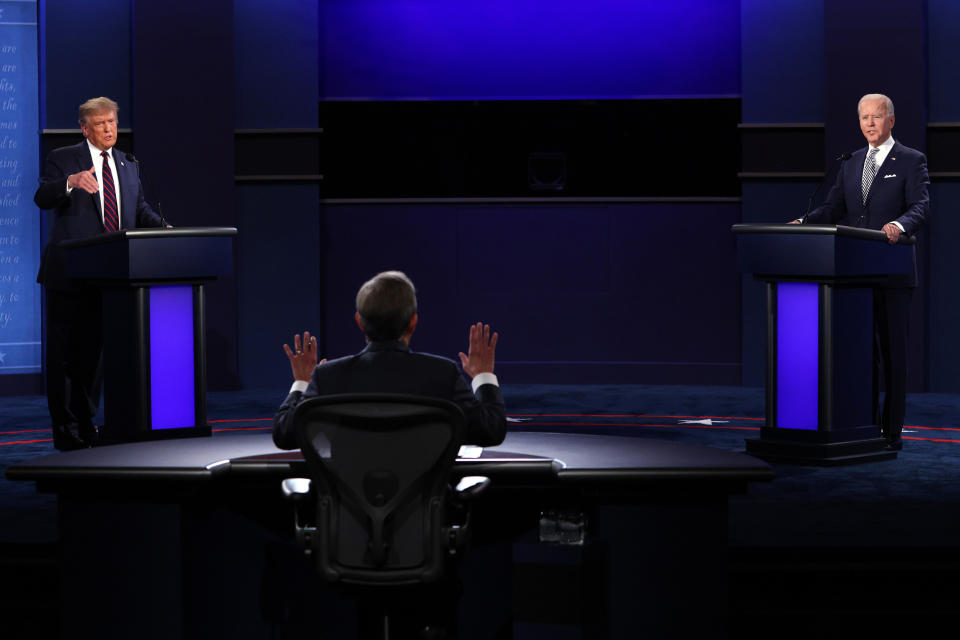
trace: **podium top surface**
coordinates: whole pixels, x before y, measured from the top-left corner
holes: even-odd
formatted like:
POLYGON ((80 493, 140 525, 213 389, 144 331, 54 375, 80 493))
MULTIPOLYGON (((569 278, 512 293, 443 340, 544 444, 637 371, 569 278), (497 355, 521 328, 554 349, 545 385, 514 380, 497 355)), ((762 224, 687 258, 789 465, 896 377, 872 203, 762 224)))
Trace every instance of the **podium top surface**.
POLYGON ((873 282, 877 286, 915 286, 915 239, 901 235, 898 243, 891 245, 883 231, 836 225, 760 224, 738 224, 731 227, 736 236, 739 270, 743 273, 751 273, 763 279, 799 279, 817 281, 873 282))
MULTIPOLYGON (((887 236, 883 231, 842 225, 795 224, 773 223, 741 223, 732 225, 731 230, 736 234, 789 234, 812 235, 828 235, 857 238, 887 243, 887 236)), ((908 245, 915 244, 916 238, 902 233, 897 244, 908 245)))
POLYGON ((233 236, 237 235, 237 229, 233 227, 180 227, 176 228, 152 228, 122 229, 116 232, 100 234, 89 238, 70 240, 59 243, 62 248, 71 248, 96 245, 100 245, 139 239, 167 237, 176 238, 214 237, 233 236))
POLYGON ((233 239, 237 234, 237 229, 232 227, 184 227, 165 229, 130 229, 101 234, 93 237, 59 243, 58 248, 64 253, 64 263, 71 278, 90 283, 105 283, 127 285, 131 283, 178 280, 199 281, 229 275, 233 272, 233 239))

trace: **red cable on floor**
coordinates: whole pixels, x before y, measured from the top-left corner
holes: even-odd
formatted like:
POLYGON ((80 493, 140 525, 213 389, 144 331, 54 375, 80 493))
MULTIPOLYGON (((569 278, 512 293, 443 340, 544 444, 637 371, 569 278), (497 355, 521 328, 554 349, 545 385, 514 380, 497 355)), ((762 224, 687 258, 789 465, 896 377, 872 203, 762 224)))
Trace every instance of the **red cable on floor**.
POLYGON ((666 424, 621 423, 605 423, 561 422, 524 422, 523 425, 554 426, 606 426, 629 427, 647 427, 670 428, 691 428, 714 429, 747 430, 760 430, 760 427, 735 426, 707 425, 683 424, 682 425, 666 424))
POLYGON ((661 415, 639 414, 549 414, 539 413, 537 414, 506 414, 510 417, 610 417, 615 417, 630 418, 634 417, 645 418, 665 418, 688 419, 694 418, 703 419, 726 419, 741 420, 762 421, 766 418, 715 416, 677 415, 661 415))
POLYGON ((27 444, 48 442, 52 442, 54 440, 51 438, 49 439, 44 439, 21 441, 16 441, 0 443, 0 446, 4 446, 20 444, 27 444))

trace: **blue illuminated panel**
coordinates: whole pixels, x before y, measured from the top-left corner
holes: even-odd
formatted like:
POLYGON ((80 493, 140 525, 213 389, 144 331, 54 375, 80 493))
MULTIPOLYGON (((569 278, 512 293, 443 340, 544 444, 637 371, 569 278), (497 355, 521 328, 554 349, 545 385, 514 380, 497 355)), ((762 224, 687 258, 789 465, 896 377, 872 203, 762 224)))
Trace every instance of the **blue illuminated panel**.
POLYGON ((188 285, 174 286, 154 286, 149 289, 150 329, 150 355, 151 429, 195 427, 194 325, 193 287, 188 285))
POLYGON ((817 283, 777 283, 777 328, 776 348, 777 360, 776 405, 776 427, 814 430, 818 428, 819 335, 819 292, 817 283))
POLYGON ((37 138, 38 107, 37 2, 0 1, 0 386, 5 385, 4 374, 38 374, 41 370, 41 290, 35 279, 41 253, 40 217, 32 199, 37 184, 39 164, 37 138))
POLYGON ((728 96, 740 94, 740 0, 550 0, 326 0, 321 3, 321 100, 373 99, 386 100, 423 99, 553 99, 728 96))

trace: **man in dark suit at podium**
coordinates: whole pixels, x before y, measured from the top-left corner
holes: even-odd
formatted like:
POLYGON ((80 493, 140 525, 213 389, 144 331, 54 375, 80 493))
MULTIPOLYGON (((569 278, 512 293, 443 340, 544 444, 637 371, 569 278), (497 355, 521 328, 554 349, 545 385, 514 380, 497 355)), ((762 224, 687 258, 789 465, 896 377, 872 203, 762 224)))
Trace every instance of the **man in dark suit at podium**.
MULTIPOLYGON (((858 103, 860 128, 869 145, 855 152, 842 164, 835 181, 822 206, 811 212, 803 221, 815 224, 837 224, 883 231, 891 244, 896 243, 903 232, 913 236, 926 221, 929 209, 929 180, 925 154, 894 141, 891 134, 895 122, 894 105, 886 95, 866 94, 858 103)), ((913 273, 906 279, 875 290, 874 315, 878 359, 875 363, 874 396, 878 398, 879 371, 881 362, 886 393, 882 408, 877 407, 878 421, 889 448, 898 450, 902 448, 901 433, 905 412, 907 343, 910 300, 917 281, 915 264, 913 273)))
POLYGON ((48 406, 52 420, 55 448, 65 450, 88 446, 97 438, 92 420, 98 409, 102 382, 102 338, 100 293, 71 281, 58 243, 130 228, 167 226, 145 201, 135 158, 116 149, 118 104, 106 97, 89 99, 79 107, 79 121, 85 140, 78 144, 53 150, 48 156, 34 201, 42 209, 54 209, 54 215, 47 243, 44 249, 37 281, 45 287, 47 316, 46 339, 46 369, 48 406))
POLYGON ((288 395, 274 418, 272 439, 279 448, 293 449, 298 447, 291 423, 294 410, 302 401, 315 396, 348 393, 401 393, 431 396, 452 401, 460 406, 467 418, 467 443, 490 447, 502 442, 506 432, 505 406, 494 370, 497 333, 491 334, 489 326, 478 323, 470 327, 468 354, 459 353, 463 371, 473 378, 471 391, 453 360, 410 350, 409 343, 418 321, 414 284, 402 272, 388 271, 377 275, 362 286, 357 294, 355 321, 368 339, 366 348, 357 354, 330 361, 318 361, 316 338, 305 332, 302 343, 299 335, 294 337, 294 350, 285 344, 284 349, 290 362, 295 381, 288 395))

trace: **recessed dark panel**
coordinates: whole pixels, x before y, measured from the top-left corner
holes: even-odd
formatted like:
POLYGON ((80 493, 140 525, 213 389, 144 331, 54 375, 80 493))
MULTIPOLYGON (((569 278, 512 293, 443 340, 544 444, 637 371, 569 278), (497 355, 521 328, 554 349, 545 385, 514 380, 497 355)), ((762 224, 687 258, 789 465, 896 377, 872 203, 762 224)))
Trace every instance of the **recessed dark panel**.
POLYGON ((772 126, 758 127, 745 126, 740 128, 740 133, 742 160, 742 171, 747 173, 762 172, 824 172, 824 132, 822 126, 772 126))
POLYGON ((567 197, 688 197, 738 196, 739 142, 737 128, 741 103, 736 99, 693 99, 689 100, 321 102, 319 125, 323 130, 320 171, 324 176, 323 196, 329 198, 412 197, 527 197, 554 194, 567 197), (531 180, 531 159, 563 157, 562 189, 542 189, 542 180, 531 180))
POLYGON ((0 380, 0 397, 6 396, 25 395, 39 395, 44 393, 44 376, 38 373, 32 374, 4 374, 0 380))
POLYGON ((315 175, 319 173, 319 151, 321 131, 277 131, 263 130, 261 131, 238 131, 235 136, 235 175, 240 176, 273 175, 294 176, 315 175))
POLYGON ((930 126, 927 131, 927 144, 928 168, 930 172, 960 172, 960 126, 951 127, 951 126, 930 126))

